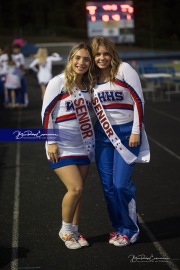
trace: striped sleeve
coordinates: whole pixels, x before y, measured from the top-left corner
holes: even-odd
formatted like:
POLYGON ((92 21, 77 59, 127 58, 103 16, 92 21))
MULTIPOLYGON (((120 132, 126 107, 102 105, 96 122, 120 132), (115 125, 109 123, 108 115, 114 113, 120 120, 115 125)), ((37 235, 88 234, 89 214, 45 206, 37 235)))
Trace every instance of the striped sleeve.
POLYGON ((144 99, 141 84, 139 77, 136 71, 127 63, 122 63, 120 67, 120 73, 122 77, 125 84, 129 91, 134 103, 134 119, 133 124, 132 133, 137 134, 139 134, 141 131, 143 121, 144 107, 144 99))
MULTIPOLYGON (((45 130, 46 129, 53 129, 53 118, 52 116, 54 108, 59 100, 62 87, 62 79, 60 75, 57 76, 50 80, 47 86, 44 97, 43 102, 41 114, 42 120, 42 124, 45 130)), ((49 144, 55 143, 55 141, 48 141, 48 145, 49 144)))

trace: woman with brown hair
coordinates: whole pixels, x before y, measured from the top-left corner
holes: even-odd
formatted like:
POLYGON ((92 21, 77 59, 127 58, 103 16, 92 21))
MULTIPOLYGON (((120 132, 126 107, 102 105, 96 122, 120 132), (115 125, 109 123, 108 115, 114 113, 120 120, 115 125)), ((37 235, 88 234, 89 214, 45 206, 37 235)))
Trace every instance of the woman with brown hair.
POLYGON ((138 241, 139 229, 137 220, 136 205, 136 189, 132 179, 133 170, 137 162, 149 162, 149 146, 145 132, 143 123, 144 105, 144 99, 140 81, 136 72, 128 63, 124 62, 120 59, 118 51, 115 45, 110 39, 103 37, 97 37, 92 40, 91 46, 96 68, 96 85, 93 89, 93 106, 97 116, 98 120, 95 126, 95 131, 96 145, 95 150, 96 162, 101 181, 103 188, 109 215, 114 232, 110 234, 109 243, 118 246, 125 246, 138 241))

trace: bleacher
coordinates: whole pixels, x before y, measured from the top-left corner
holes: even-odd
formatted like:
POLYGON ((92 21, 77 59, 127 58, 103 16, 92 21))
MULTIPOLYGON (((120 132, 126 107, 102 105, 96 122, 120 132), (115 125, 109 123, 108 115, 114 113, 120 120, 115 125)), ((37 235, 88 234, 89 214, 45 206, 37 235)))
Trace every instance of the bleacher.
POLYGON ((143 66, 138 66, 137 71, 139 74, 141 81, 144 94, 146 100, 152 100, 153 102, 160 101, 170 101, 171 99, 171 95, 175 93, 180 93, 180 75, 175 69, 173 66, 160 66, 150 65, 147 65, 143 66))

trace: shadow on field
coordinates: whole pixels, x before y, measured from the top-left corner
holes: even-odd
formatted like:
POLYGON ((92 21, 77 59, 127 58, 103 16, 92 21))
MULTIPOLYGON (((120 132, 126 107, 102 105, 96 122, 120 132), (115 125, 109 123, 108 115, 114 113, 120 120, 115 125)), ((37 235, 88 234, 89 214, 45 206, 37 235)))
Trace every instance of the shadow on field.
MULTIPOLYGON (((169 239, 177 238, 180 237, 180 230, 179 232, 180 224, 180 216, 173 216, 163 219, 154 221, 146 222, 146 225, 153 234, 158 241, 169 239)), ((141 233, 140 234, 140 242, 142 243, 151 242, 151 241, 144 230, 140 224, 141 233)))
POLYGON ((0 247, 1 260, 0 261, 0 268, 2 268, 8 264, 11 263, 12 259, 12 253, 17 254, 17 257, 19 258, 15 258, 13 259, 23 258, 27 257, 27 254, 31 251, 28 249, 23 247, 15 248, 15 250, 10 249, 12 248, 1 246, 3 247, 0 247))

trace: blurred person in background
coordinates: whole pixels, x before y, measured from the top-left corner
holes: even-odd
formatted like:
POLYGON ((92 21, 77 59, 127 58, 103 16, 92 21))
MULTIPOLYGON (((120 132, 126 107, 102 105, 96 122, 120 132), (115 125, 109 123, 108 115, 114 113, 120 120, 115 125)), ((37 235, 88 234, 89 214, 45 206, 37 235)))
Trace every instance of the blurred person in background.
POLYGON ((58 61, 62 60, 62 59, 58 53, 54 53, 50 56, 48 56, 48 52, 46 48, 39 48, 37 53, 35 56, 35 60, 28 66, 36 73, 37 73, 38 84, 40 85, 41 94, 42 100, 43 100, 46 88, 47 85, 50 80, 51 78, 52 80, 52 65, 53 61, 58 61))
POLYGON ((93 79, 92 75, 93 65, 91 49, 87 44, 80 43, 70 51, 66 66, 64 72, 50 80, 45 92, 42 109, 42 120, 44 129, 52 133, 58 133, 57 140, 47 140, 46 145, 46 152, 49 164, 61 181, 65 186, 67 190, 62 201, 62 224, 59 233, 59 237, 64 241, 67 248, 72 249, 78 249, 89 245, 87 241, 79 232, 80 204, 85 180, 87 176, 90 163, 94 161, 94 133, 89 110, 92 109, 90 92, 93 84, 93 79))
POLYGON ((1 105, 3 106, 5 101, 4 96, 4 87, 5 77, 7 72, 8 64, 8 56, 6 52, 6 48, 5 50, 4 46, 0 46, 0 107, 1 105))
POLYGON ((21 69, 22 73, 21 82, 21 86, 19 90, 17 92, 16 101, 19 105, 19 106, 23 107, 27 107, 29 102, 28 98, 27 87, 27 82, 25 72, 25 58, 23 54, 21 52, 21 45, 17 44, 14 41, 12 48, 12 58, 16 64, 17 67, 21 69))
POLYGON ((20 106, 22 105, 17 102, 17 91, 21 88, 21 84, 22 70, 18 67, 13 59, 11 51, 11 47, 8 47, 7 54, 7 58, 8 58, 6 70, 4 85, 5 107, 10 108, 16 108, 20 106))

